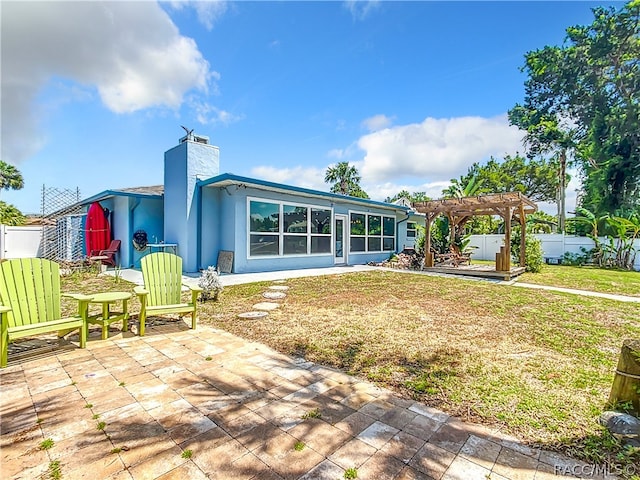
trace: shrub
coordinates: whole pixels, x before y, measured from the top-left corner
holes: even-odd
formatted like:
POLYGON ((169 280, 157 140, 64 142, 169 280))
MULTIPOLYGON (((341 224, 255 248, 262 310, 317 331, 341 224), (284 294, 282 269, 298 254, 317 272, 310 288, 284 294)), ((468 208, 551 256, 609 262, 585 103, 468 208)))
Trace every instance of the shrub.
POLYGON ((209 266, 207 269, 203 270, 198 282, 198 286, 202 288, 203 290, 200 296, 201 301, 205 301, 209 299, 218 300, 219 293, 223 290, 223 286, 221 282, 219 274, 215 267, 209 266))
POLYGON ((580 247, 581 253, 577 253, 565 252, 562 257, 562 265, 581 266, 586 264, 590 264, 594 262, 594 255, 596 255, 596 248, 588 250, 583 247, 580 247))
MULTIPOLYGON (((536 273, 540 272, 544 263, 542 247, 542 242, 538 239, 528 234, 525 241, 525 257, 526 271, 536 273)), ((520 257, 520 234, 519 230, 515 230, 512 236, 511 247, 511 251, 514 261, 518 262, 520 257)))

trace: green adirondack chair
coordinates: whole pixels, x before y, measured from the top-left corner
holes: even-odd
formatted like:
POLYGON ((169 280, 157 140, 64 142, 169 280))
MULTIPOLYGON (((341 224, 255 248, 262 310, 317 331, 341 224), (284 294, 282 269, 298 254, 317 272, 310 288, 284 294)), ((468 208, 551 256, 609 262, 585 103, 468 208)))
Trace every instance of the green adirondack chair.
POLYGON ((174 254, 163 252, 157 252, 142 257, 141 266, 143 275, 144 287, 138 286, 134 288, 134 292, 139 298, 141 305, 139 317, 140 322, 139 331, 140 336, 144 336, 146 318, 148 314, 159 315, 170 313, 191 314, 192 329, 196 328, 197 294, 203 290, 196 286, 188 286, 191 291, 191 303, 183 303, 181 298, 182 290, 182 258, 174 254))
POLYGON ((78 328, 80 335, 80 348, 86 347, 88 303, 93 297, 80 294, 61 294, 59 264, 49 260, 36 258, 7 260, 0 264, 0 312, 1 319, 0 368, 7 365, 9 343, 20 338, 46 333, 57 332, 60 337, 78 328), (61 317, 60 299, 63 295, 78 300, 78 313, 68 317, 61 317))

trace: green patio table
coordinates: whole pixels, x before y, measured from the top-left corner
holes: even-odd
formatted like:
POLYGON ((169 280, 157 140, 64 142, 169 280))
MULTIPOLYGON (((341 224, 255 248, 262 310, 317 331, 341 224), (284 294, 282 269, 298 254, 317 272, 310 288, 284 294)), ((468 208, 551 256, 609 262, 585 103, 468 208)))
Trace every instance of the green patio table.
POLYGON ((122 320, 123 324, 122 329, 125 333, 128 329, 129 314, 128 309, 128 302, 132 295, 130 292, 106 292, 93 295, 89 303, 102 305, 102 310, 100 314, 88 316, 88 322, 92 324, 97 324, 102 326, 102 340, 108 339, 108 329, 110 324, 122 320), (111 311, 111 306, 121 301, 122 303, 122 311, 111 311))

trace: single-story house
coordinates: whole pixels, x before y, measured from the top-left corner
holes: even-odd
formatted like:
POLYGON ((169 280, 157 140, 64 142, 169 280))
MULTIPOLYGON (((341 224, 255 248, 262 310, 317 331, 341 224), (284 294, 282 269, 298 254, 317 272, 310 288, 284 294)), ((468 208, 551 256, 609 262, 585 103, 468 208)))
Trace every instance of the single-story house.
POLYGON ((123 267, 138 267, 142 256, 165 245, 168 251, 176 251, 182 257, 185 272, 196 272, 204 268, 216 265, 221 251, 229 261, 232 251, 232 272, 241 273, 360 264, 384 260, 394 253, 414 246, 417 224, 424 224, 424 215, 415 212, 404 202, 394 204, 352 197, 219 172, 219 148, 210 144, 207 137, 191 134, 181 138, 178 145, 164 153, 164 185, 107 190, 80 202, 85 207, 96 201, 109 212, 113 238, 122 240, 117 262, 123 267), (145 248, 134 240, 136 232, 143 232, 148 242, 158 246, 145 248))

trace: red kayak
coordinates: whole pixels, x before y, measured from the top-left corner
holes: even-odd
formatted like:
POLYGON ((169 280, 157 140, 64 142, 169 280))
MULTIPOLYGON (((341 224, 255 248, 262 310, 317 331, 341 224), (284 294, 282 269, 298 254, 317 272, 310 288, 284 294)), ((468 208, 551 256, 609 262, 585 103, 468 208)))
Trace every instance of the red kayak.
POLYGON ((111 235, 109 221, 105 212, 99 202, 93 202, 88 211, 85 224, 85 233, 86 251, 89 256, 93 252, 107 249, 110 243, 111 235))

